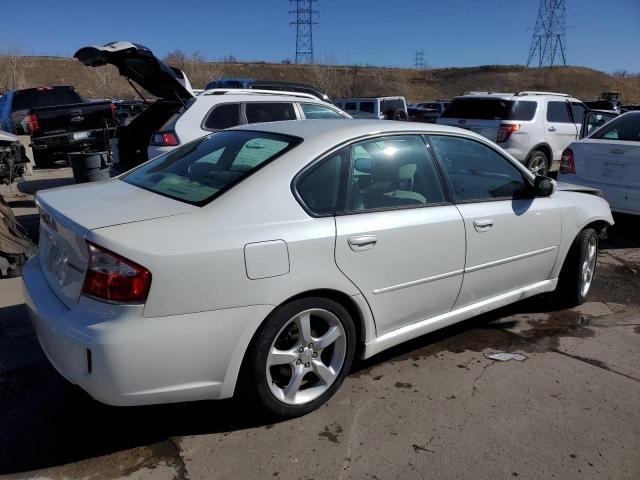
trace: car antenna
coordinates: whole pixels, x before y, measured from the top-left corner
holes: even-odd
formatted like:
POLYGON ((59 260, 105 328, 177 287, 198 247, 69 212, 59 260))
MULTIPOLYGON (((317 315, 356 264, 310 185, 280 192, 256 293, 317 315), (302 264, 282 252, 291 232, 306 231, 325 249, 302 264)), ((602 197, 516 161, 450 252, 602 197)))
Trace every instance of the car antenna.
POLYGON ((142 99, 145 104, 149 105, 149 103, 146 99, 140 92, 136 87, 134 83, 132 82, 130 78, 126 77, 128 82, 135 91, 142 99))

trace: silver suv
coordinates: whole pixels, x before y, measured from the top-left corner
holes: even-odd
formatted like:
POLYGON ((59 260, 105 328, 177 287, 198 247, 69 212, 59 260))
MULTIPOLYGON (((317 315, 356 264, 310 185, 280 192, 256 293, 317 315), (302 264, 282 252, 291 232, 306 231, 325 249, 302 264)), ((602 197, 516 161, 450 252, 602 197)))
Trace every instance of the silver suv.
POLYGON ((545 175, 551 170, 557 168, 563 150, 572 142, 577 139, 580 132, 585 105, 580 101, 566 94, 548 92, 524 91, 516 93, 468 92, 454 99, 452 103, 436 122, 440 124, 462 127, 480 134, 496 143, 536 174, 545 175))

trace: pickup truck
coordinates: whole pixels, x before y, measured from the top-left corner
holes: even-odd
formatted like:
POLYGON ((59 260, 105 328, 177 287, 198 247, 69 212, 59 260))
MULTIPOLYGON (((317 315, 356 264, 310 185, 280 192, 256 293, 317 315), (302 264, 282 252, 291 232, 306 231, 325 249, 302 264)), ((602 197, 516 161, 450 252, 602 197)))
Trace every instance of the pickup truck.
POLYGON ((110 130, 115 125, 115 109, 112 101, 88 101, 83 99, 73 86, 54 86, 33 88, 7 92, 0 100, 0 124, 4 130, 20 135, 30 134, 36 165, 41 166, 66 157, 67 152, 96 148, 104 149, 105 139, 105 127, 110 130))

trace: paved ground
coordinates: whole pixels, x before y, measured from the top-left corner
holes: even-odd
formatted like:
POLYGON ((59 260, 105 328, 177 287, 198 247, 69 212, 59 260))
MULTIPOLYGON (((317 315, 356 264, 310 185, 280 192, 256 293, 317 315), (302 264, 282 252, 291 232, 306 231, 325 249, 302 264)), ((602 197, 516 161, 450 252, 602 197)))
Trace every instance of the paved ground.
MULTIPOLYGON (((638 221, 621 217, 603 247, 590 302, 575 310, 556 311, 546 298, 532 299, 410 342, 358 365, 335 397, 319 411, 300 419, 275 424, 237 401, 205 402, 156 407, 116 408, 98 404, 59 377, 44 359, 25 316, 19 279, 0 280, 0 473, 9 478, 170 478, 387 479, 507 479, 640 479, 640 238, 638 221), (523 361, 496 362, 485 357, 485 352, 520 352, 528 358, 523 361)), ((32 232, 38 225, 28 197, 17 197, 14 192, 7 197, 32 232)), ((44 181, 41 173, 21 187, 26 191, 68 181, 68 170, 59 170, 57 179, 44 181)))

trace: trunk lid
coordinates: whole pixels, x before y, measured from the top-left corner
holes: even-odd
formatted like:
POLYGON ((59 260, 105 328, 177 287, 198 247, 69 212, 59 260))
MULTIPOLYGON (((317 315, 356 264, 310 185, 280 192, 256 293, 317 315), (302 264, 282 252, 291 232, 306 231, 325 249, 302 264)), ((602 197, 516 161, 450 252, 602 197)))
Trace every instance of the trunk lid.
POLYGON ((85 184, 42 191, 37 194, 36 200, 40 213, 40 227, 39 260, 47 282, 52 290, 65 305, 70 308, 76 304, 81 293, 88 262, 88 251, 85 237, 89 231, 98 228, 182 214, 197 210, 197 207, 161 196, 126 183, 120 180, 115 179, 95 184, 85 184))
POLYGON ((156 57, 150 49, 141 45, 124 41, 119 41, 100 46, 89 46, 79 49, 73 56, 87 66, 98 67, 107 64, 111 64, 117 67, 121 75, 137 83, 150 93, 158 98, 186 100, 193 98, 194 93, 188 80, 184 73, 178 69, 167 65, 156 57))
POLYGON ((614 140, 594 139, 590 138, 574 143, 571 147, 574 153, 574 158, 577 177, 590 181, 606 184, 630 187, 640 187, 640 143, 614 140))
POLYGON ((500 120, 466 119, 443 118, 439 117, 436 122, 439 124, 454 126, 472 131, 494 142, 497 140, 498 129, 502 121, 500 120))
POLYGON ((36 115, 39 127, 37 131, 32 133, 32 137, 43 137, 81 131, 103 129, 106 121, 110 127, 113 123, 113 117, 111 104, 110 100, 100 102, 87 102, 69 105, 37 108, 29 112, 36 115))

